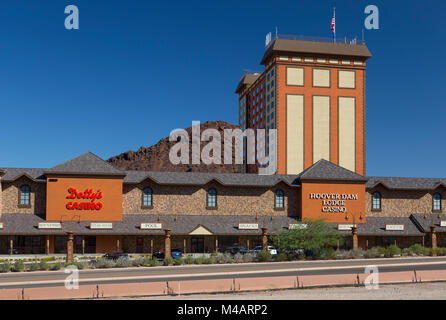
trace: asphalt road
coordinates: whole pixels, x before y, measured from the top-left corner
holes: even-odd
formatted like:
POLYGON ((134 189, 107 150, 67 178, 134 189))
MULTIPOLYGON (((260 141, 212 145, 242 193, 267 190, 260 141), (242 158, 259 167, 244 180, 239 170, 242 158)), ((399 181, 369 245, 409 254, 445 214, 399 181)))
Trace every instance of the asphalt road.
MULTIPOLYGON (((433 270, 446 270, 446 257, 412 257, 408 258, 374 259, 322 261, 308 261, 240 264, 206 265, 197 265, 162 267, 146 267, 113 269, 79 270, 79 281, 80 285, 93 284, 109 284, 191 280, 224 279, 262 277, 319 275, 347 274, 364 273, 365 266, 376 265, 380 273, 387 272, 433 270)), ((25 272, 0 274, 0 289, 51 287, 64 285, 64 281, 68 274, 63 271, 46 271, 44 272, 25 272)))

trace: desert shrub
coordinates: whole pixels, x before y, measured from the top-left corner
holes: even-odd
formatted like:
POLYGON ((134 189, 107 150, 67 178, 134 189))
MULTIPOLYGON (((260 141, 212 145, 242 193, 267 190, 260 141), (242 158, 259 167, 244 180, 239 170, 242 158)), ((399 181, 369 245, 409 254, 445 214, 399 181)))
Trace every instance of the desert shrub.
POLYGON ((215 263, 220 264, 224 264, 231 263, 233 262, 232 255, 228 253, 220 253, 216 255, 215 259, 215 263))
POLYGON ((41 260, 39 264, 39 268, 40 270, 44 270, 45 271, 50 269, 50 264, 45 260, 41 260))
POLYGON ((144 263, 145 259, 142 257, 137 257, 136 259, 132 260, 132 265, 135 266, 142 266, 144 263))
POLYGON ((149 263, 150 266, 152 267, 159 266, 159 262, 157 258, 156 257, 152 257, 152 258, 149 263))
POLYGON ((174 258, 173 264, 176 265, 183 265, 184 263, 184 259, 182 258, 176 258, 175 260, 174 258))
POLYGON ((13 266, 13 271, 16 272, 20 272, 25 270, 25 266, 23 260, 16 260, 13 266))
POLYGON ((39 264, 35 261, 33 262, 32 262, 29 268, 30 271, 35 271, 39 269, 39 264))
POLYGON ((133 265, 133 261, 129 260, 131 259, 126 259, 118 258, 115 263, 115 266, 118 267, 131 267, 133 265))
POLYGON ((51 265, 51 270, 60 270, 62 266, 61 262, 57 262, 51 265))
POLYGON ((393 257, 397 255, 401 255, 402 250, 397 246, 395 245, 389 245, 385 250, 385 257, 393 257))
POLYGON ((80 262, 75 262, 75 264, 74 265, 80 270, 84 269, 89 267, 89 263, 86 261, 78 261, 80 262))
POLYGON ((432 248, 426 247, 424 247, 423 250, 423 255, 428 256, 430 256, 432 253, 432 248))
POLYGON ((194 264, 203 264, 205 259, 205 257, 201 256, 199 257, 194 259, 194 264))
POLYGON ((194 263, 194 258, 190 255, 188 255, 184 260, 185 264, 189 264, 189 265, 194 263))
POLYGON ((247 253, 243 255, 243 262, 246 263, 252 262, 255 261, 256 257, 256 255, 251 253, 247 253))
POLYGON ((334 252, 334 254, 336 259, 348 259, 350 258, 349 251, 340 249, 339 249, 334 252))
POLYGON ((112 268, 116 266, 116 262, 114 261, 115 260, 102 258, 98 260, 97 261, 95 265, 96 268, 112 268))
POLYGON ((287 256, 286 253, 279 253, 274 257, 275 259, 275 260, 280 262, 281 261, 285 261, 287 260, 287 256))
POLYGON ((364 250, 360 248, 356 248, 356 249, 349 250, 349 251, 348 255, 350 259, 353 259, 364 258, 365 254, 364 250))
POLYGON ((165 266, 169 266, 173 264, 173 259, 170 255, 169 257, 164 258, 164 264, 165 266))
POLYGON ((11 270, 11 265, 8 260, 7 262, 5 262, 1 265, 0 272, 4 273, 12 271, 11 270))
POLYGON ((300 260, 304 260, 306 257, 304 253, 289 253, 287 256, 287 260, 290 261, 300 260))
POLYGON ((410 253, 417 255, 422 255, 424 254, 424 250, 425 248, 420 244, 414 244, 408 248, 410 253))
POLYGON ((236 253, 233 257, 234 262, 237 263, 242 263, 243 261, 243 255, 240 253, 236 253))
POLYGON ((377 258, 381 256, 381 255, 378 248, 376 247, 374 247, 365 251, 364 256, 366 258, 377 258))
POLYGON ((263 250, 259 253, 258 258, 260 262, 264 262, 271 261, 272 257, 272 255, 267 251, 263 250))

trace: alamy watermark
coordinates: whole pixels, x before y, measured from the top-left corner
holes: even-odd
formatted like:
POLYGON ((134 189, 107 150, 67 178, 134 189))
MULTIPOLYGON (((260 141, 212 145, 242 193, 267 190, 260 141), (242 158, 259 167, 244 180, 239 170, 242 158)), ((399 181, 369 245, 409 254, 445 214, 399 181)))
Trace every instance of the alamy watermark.
POLYGON ((79 289, 79 271, 77 267, 73 265, 70 265, 65 268, 64 272, 69 274, 66 278, 64 282, 65 288, 68 290, 79 289))
POLYGON ((277 129, 269 129, 267 133, 265 129, 247 129, 243 131, 240 129, 224 129, 223 136, 223 140, 218 130, 211 128, 206 129, 201 134, 200 121, 193 121, 191 139, 185 129, 176 129, 171 132, 169 136, 169 141, 177 143, 169 149, 169 159, 171 163, 175 165, 182 164, 232 164, 234 159, 235 164, 258 164, 259 174, 266 175, 275 174, 277 169, 276 153, 277 153, 276 143, 277 129), (201 147, 201 142, 208 142, 202 148, 201 147))
POLYGON ((379 289, 379 274, 378 267, 374 265, 370 265, 365 267, 364 273, 369 275, 365 278, 364 282, 365 288, 369 290, 374 289, 379 289))

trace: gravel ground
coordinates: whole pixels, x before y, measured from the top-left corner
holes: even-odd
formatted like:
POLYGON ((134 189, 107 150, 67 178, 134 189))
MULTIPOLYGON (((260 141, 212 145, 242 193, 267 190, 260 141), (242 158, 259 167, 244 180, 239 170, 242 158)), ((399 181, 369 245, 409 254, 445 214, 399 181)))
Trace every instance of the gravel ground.
POLYGON ((421 299, 434 300, 442 300, 446 299, 446 282, 439 282, 435 283, 402 284, 394 285, 381 285, 379 289, 369 290, 364 287, 321 288, 292 290, 286 290, 259 292, 252 292, 232 294, 205 294, 181 296, 171 296, 119 298, 117 299, 123 299, 178 300, 227 300, 269 300, 273 299, 280 300, 417 300, 421 299))

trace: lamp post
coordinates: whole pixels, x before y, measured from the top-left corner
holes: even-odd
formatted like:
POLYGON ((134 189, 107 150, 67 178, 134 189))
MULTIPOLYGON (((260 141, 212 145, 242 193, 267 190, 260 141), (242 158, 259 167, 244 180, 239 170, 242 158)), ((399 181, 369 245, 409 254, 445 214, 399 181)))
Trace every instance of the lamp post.
MULTIPOLYGON (((437 246, 437 239, 435 227, 434 218, 434 214, 430 214, 431 222, 430 228, 431 234, 431 240, 432 256, 437 256, 436 250, 437 246)), ((424 215, 424 219, 426 220, 427 219, 427 215, 424 215)), ((439 215, 438 214, 438 219, 441 220, 441 216, 439 215)))
MULTIPOLYGON (((80 223, 80 215, 71 216, 72 219, 68 220, 70 222, 69 226, 69 230, 67 233, 67 246, 66 263, 70 263, 73 262, 74 250, 73 245, 74 235, 72 229, 72 227, 73 218, 78 217, 78 223, 80 223)), ((63 217, 68 215, 62 215, 61 218, 61 225, 63 222, 63 217)))
MULTIPOLYGON (((358 247, 358 241, 357 230, 356 219, 356 215, 357 214, 353 213, 351 215, 353 218, 352 234, 353 249, 357 249, 358 247)), ((350 220, 349 219, 348 213, 346 213, 345 218, 346 221, 350 220)), ((362 221, 362 213, 359 213, 359 220, 362 221)))

